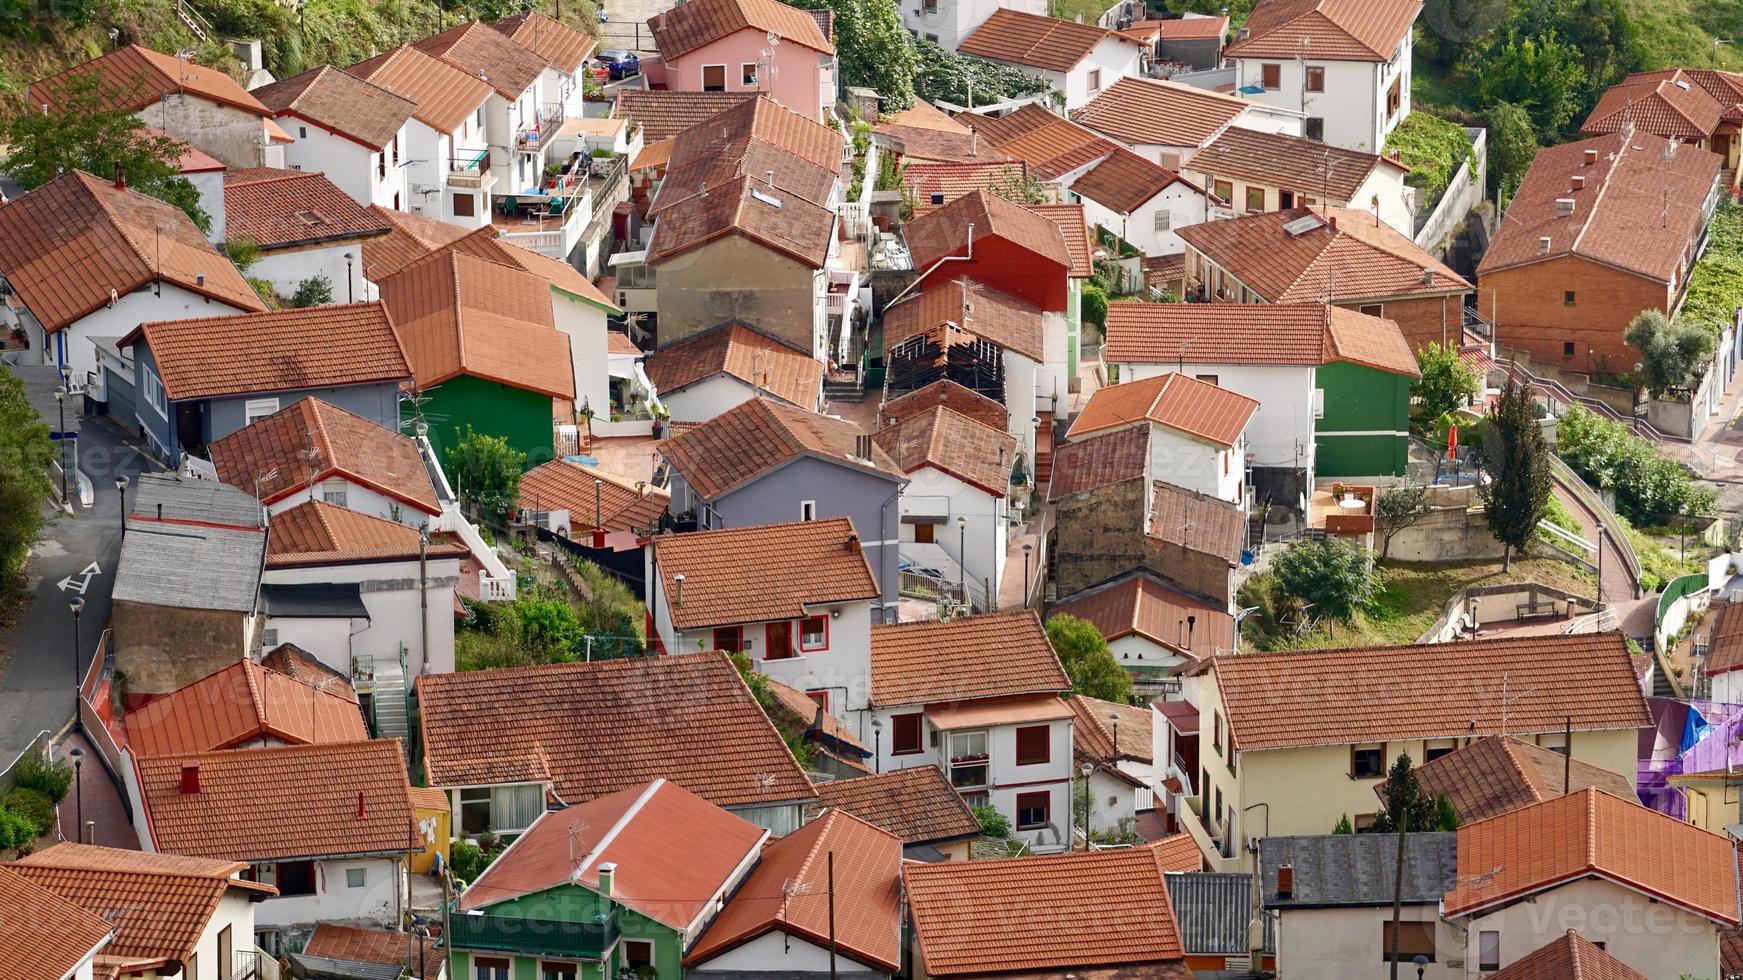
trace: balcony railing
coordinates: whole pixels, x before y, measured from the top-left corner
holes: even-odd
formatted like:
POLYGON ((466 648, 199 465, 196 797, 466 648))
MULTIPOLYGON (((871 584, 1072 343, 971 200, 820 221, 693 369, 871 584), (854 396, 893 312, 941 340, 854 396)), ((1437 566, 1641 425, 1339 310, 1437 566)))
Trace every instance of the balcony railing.
POLYGON ((531 152, 544 147, 562 127, 565 120, 564 112, 560 105, 548 105, 539 111, 539 117, 533 122, 525 125, 517 132, 516 141, 518 150, 531 152))
POLYGON ((598 922, 574 922, 546 919, 455 913, 449 917, 449 933, 444 942, 449 948, 562 956, 599 960, 619 938, 619 924, 615 908, 598 922))
POLYGON ((491 164, 489 148, 465 148, 456 150, 450 160, 448 181, 451 186, 459 187, 480 188, 493 184, 495 179, 490 169, 491 164))

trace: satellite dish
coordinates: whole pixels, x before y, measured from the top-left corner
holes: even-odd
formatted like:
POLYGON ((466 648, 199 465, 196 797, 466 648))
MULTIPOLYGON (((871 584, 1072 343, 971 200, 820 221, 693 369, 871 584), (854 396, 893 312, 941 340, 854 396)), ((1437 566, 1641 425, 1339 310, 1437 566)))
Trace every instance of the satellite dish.
POLYGON ((769 31, 766 36, 768 43, 772 46, 777 46, 780 42, 780 36, 775 32, 769 31))

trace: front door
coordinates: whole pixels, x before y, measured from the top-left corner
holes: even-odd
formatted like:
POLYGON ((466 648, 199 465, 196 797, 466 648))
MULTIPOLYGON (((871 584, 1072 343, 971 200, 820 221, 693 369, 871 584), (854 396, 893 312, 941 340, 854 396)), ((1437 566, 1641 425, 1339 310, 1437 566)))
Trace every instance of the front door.
POLYGON ((765 659, 772 660, 789 658, 793 656, 792 631, 791 622, 784 621, 767 624, 767 636, 768 648, 765 654, 765 659))
POLYGON ((205 441, 202 416, 202 402, 178 402, 175 406, 176 437, 179 449, 184 452, 195 452, 203 446, 205 441))

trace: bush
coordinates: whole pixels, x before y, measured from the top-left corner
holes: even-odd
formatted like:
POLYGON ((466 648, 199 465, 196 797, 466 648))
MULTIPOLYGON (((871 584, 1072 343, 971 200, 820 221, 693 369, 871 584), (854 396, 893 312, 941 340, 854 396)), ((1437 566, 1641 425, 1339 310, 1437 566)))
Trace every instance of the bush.
POLYGON ((982 804, 970 808, 974 815, 980 823, 983 835, 990 838, 1005 839, 1010 837, 1011 828, 1009 819, 990 804, 982 804))
POLYGON ((1476 175, 1474 147, 1460 125, 1418 109, 1409 114, 1385 139, 1385 150, 1399 153, 1402 162, 1411 168, 1409 183, 1421 189, 1425 194, 1424 206, 1432 206, 1447 188, 1458 168, 1468 161, 1473 162, 1468 177, 1474 182, 1476 175))
POLYGON ((329 304, 333 302, 333 287, 331 279, 325 275, 319 274, 299 282, 290 304, 296 308, 305 308, 329 304))
POLYGON ((22 758, 15 771, 15 785, 20 788, 35 790, 47 797, 55 804, 65 799, 71 787, 73 776, 73 769, 63 762, 41 759, 33 753, 22 758))
POLYGON ((454 840, 450 846, 450 855, 451 867, 454 877, 469 883, 475 881, 478 875, 484 871, 495 857, 494 853, 485 851, 477 845, 464 840, 454 840))
POLYGON ((1272 569, 1276 587, 1285 595, 1297 597, 1310 604, 1309 608, 1314 617, 1346 622, 1370 602, 1377 588, 1368 552, 1342 539, 1329 537, 1322 540, 1299 542, 1273 560, 1272 569))
POLYGON ((15 815, 29 821, 36 829, 35 837, 49 832, 56 822, 55 802, 46 794, 36 789, 16 788, 7 794, 4 800, 5 809, 15 815))
POLYGON ((1680 463, 1649 442, 1631 433, 1624 424, 1604 419, 1582 406, 1574 405, 1559 420, 1557 430, 1557 451, 1567 463, 1597 488, 1613 491, 1618 514, 1635 524, 1654 524, 1682 513, 1704 515, 1712 513, 1717 504, 1714 491, 1697 485, 1680 463))
POLYGON ((27 817, 0 806, 0 850, 19 848, 30 843, 39 835, 34 822, 27 817))
POLYGON ((1092 282, 1083 286, 1080 305, 1082 322, 1095 324, 1099 328, 1104 328, 1108 307, 1108 294, 1102 286, 1092 282))

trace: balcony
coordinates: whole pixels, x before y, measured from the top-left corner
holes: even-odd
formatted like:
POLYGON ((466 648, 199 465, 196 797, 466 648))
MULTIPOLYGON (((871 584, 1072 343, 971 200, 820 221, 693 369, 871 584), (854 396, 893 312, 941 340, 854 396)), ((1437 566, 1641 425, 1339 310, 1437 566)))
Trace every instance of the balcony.
POLYGON ((619 938, 619 927, 616 909, 597 922, 573 922, 545 919, 454 913, 449 918, 449 933, 443 943, 451 949, 561 956, 595 960, 600 960, 619 938))
POLYGON ((560 105, 549 105, 540 110, 537 120, 522 126, 516 135, 516 149, 525 152, 535 152, 544 148, 562 128, 565 120, 565 115, 560 105))
POLYGON ((451 187, 478 189, 487 189, 495 184, 497 178, 491 171, 490 150, 486 147, 457 149, 449 161, 448 182, 451 187))
POLYGON ((1223 832, 1204 817, 1204 796, 1181 797, 1176 817, 1180 825, 1192 838, 1204 855, 1209 855, 1209 870, 1215 872, 1237 872, 1246 870, 1240 856, 1228 857, 1224 847, 1223 832))

